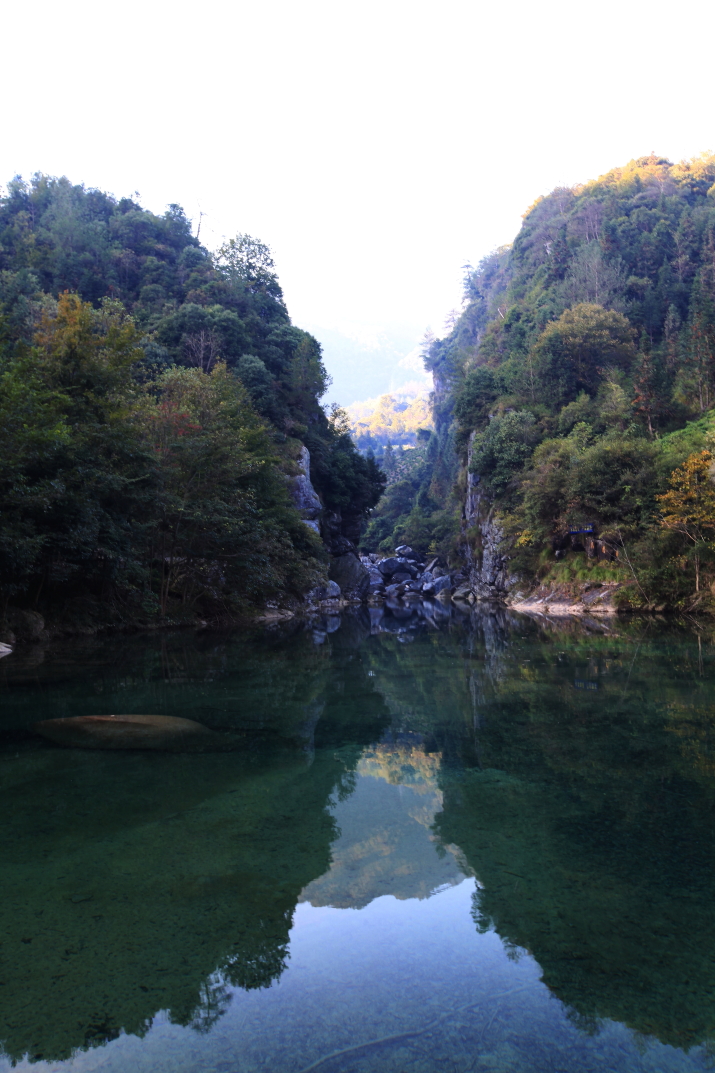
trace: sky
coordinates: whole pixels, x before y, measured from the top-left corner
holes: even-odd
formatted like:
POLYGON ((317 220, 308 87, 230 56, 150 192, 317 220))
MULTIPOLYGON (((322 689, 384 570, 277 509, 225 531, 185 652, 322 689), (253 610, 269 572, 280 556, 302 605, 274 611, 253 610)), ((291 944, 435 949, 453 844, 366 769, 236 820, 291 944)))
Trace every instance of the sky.
POLYGON ((171 201, 181 203, 210 248, 240 231, 270 244, 293 321, 319 337, 333 381, 331 397, 346 404, 397 386, 403 373, 399 362, 414 350, 428 325, 439 334, 449 311, 460 305, 463 267, 513 239, 529 204, 556 186, 584 182, 651 150, 676 161, 715 148, 711 50, 715 32, 715 7, 604 0, 597 6, 549 0, 522 2, 387 0, 279 0, 189 3, 127 0, 120 5, 40 0, 29 9, 15 3, 3 12, 1 181, 42 171, 124 196, 138 191, 143 206, 161 212, 171 201))

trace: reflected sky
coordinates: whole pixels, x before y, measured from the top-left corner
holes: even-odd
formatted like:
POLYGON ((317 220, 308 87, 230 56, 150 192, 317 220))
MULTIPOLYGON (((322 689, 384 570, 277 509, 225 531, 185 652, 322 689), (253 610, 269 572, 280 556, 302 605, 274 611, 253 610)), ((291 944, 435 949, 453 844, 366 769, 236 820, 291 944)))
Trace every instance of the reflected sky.
POLYGON ((710 1040, 715 1033, 714 780, 712 714, 715 709, 712 638, 683 625, 633 622, 616 630, 569 625, 560 630, 501 612, 461 615, 423 607, 408 615, 355 616, 255 635, 174 636, 95 643, 64 661, 57 647, 3 660, 0 770, 3 869, 0 891, 0 1034, 5 1050, 0 1069, 245 1071, 612 1070, 702 1070, 711 1068, 710 1040), (196 756, 64 750, 31 736, 32 715, 83 713, 100 699, 104 711, 165 711, 200 719, 225 736, 226 752, 196 756))

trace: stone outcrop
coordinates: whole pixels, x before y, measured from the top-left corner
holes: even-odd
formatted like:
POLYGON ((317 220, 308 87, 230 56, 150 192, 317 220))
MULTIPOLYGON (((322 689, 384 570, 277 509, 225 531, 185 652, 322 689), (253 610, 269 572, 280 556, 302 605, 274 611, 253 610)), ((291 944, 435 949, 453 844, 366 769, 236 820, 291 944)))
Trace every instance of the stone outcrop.
POLYGON ((317 533, 321 533, 319 520, 322 509, 322 504, 310 480, 310 454, 307 447, 303 446, 297 461, 299 472, 290 479, 290 493, 294 504, 304 522, 317 533))
POLYGON ((527 596, 517 591, 507 601, 510 608, 528 614, 553 617, 572 616, 606 616, 618 614, 618 593, 631 586, 633 582, 587 582, 579 584, 543 586, 527 596))
POLYGON ((366 567, 359 559, 355 551, 348 551, 343 554, 331 558, 328 571, 330 580, 337 583, 343 596, 349 599, 363 599, 369 591, 371 580, 370 574, 366 567))

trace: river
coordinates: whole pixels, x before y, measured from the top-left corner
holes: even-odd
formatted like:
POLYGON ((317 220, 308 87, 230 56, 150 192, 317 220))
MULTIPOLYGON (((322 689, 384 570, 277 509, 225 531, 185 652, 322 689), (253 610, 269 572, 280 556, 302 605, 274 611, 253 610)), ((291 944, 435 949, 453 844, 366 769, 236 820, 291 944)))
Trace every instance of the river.
POLYGON ((0 846, 0 1070, 217 1073, 466 1073, 470 1071, 696 1071, 715 1065, 715 626, 644 618, 547 623, 491 607, 465 613, 425 603, 419 607, 375 609, 252 631, 116 635, 24 647, 0 661, 0 846), (32 723, 55 716, 153 712, 192 718, 211 728, 220 746, 201 753, 64 749, 33 734, 32 723))

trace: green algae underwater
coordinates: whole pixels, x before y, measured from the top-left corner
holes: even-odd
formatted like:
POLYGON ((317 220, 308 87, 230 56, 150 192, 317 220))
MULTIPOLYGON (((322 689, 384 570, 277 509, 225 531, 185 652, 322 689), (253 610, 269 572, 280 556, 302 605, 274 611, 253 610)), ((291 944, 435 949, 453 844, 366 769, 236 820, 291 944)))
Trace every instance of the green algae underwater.
POLYGON ((701 1070, 715 1068, 715 636, 707 624, 649 619, 544 624, 497 608, 463 611, 426 605, 373 609, 251 632, 181 633, 30 646, 0 660, 0 746, 2 875, 0 888, 0 1069, 342 1072, 348 1071, 701 1070), (33 734, 33 724, 45 718, 148 712, 196 720, 222 738, 217 752, 102 751, 62 748, 33 734))

